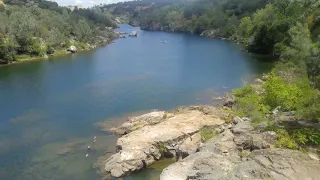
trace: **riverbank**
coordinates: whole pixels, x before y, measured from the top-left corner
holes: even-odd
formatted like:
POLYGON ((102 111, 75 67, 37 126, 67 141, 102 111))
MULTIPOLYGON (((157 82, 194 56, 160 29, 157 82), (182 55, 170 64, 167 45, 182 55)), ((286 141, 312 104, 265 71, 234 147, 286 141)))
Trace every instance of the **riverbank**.
POLYGON ((176 162, 164 169, 160 176, 160 180, 182 180, 191 178, 196 179, 224 179, 228 178, 241 179, 245 178, 254 179, 261 179, 270 178, 279 180, 286 178, 292 180, 296 180, 296 176, 303 179, 313 178, 315 180, 320 169, 320 164, 318 155, 311 152, 305 153, 295 150, 276 148, 277 137, 277 133, 273 131, 267 131, 254 127, 252 119, 248 118, 242 118, 235 116, 228 108, 207 106, 193 106, 191 107, 182 107, 170 112, 153 112, 131 118, 119 127, 110 129, 120 136, 116 144, 117 153, 108 158, 103 160, 96 164, 102 177, 107 179, 110 174, 114 177, 122 177, 147 167, 164 158, 175 158, 176 162), (286 165, 291 163, 291 167, 286 165))
MULTIPOLYGON (((182 107, 170 112, 158 111, 131 118, 120 126, 109 130, 120 136, 116 145, 117 153, 99 162, 99 170, 105 179, 109 175, 116 177, 123 177, 151 165, 163 158, 175 158, 177 162, 164 169, 160 176, 160 180, 170 180, 174 179, 184 180, 192 178, 197 179, 241 179, 245 178, 252 179, 274 179, 278 180, 287 179, 291 180, 302 179, 317 179, 317 173, 320 169, 320 149, 319 144, 320 134, 318 122, 305 122, 298 112, 289 111, 279 106, 272 110, 268 110, 268 104, 256 103, 270 91, 268 84, 274 81, 274 76, 270 72, 261 79, 256 79, 253 84, 233 91, 233 96, 226 96, 224 105, 215 107, 209 106, 200 106, 182 107), (251 95, 255 93, 259 94, 260 98, 251 95)), ((278 83, 272 87, 282 87, 278 83)), ((286 102, 287 98, 282 100, 286 102)))
POLYGON ((27 62, 31 61, 44 60, 49 58, 50 57, 55 57, 64 56, 69 54, 73 54, 78 52, 82 52, 89 51, 95 49, 99 47, 105 46, 114 42, 114 40, 118 39, 120 34, 113 32, 113 38, 109 39, 105 39, 101 42, 97 43, 94 45, 86 44, 78 42, 77 42, 70 46, 71 47, 55 50, 55 52, 51 54, 46 54, 42 56, 32 56, 25 54, 16 55, 16 60, 8 63, 6 64, 0 64, 0 68, 2 66, 6 66, 14 64, 27 62), (75 51, 68 50, 72 47, 72 46, 76 48, 75 51))

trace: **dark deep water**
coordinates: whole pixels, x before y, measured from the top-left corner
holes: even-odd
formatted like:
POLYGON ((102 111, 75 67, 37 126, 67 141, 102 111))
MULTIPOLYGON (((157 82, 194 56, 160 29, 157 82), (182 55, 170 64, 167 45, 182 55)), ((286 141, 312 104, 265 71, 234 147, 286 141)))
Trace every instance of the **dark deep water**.
MULTIPOLYGON (((181 105, 208 104, 212 103, 212 97, 221 95, 243 85, 243 81, 249 81, 262 73, 270 70, 272 64, 242 51, 239 45, 226 41, 209 39, 191 35, 160 32, 146 32, 123 24, 120 31, 138 31, 138 38, 117 39, 113 44, 88 52, 83 52, 66 56, 5 66, 0 68, 0 180, 45 180, 49 179, 70 180, 93 180, 100 179, 91 165, 107 150, 113 152, 116 140, 113 135, 101 131, 94 123, 122 116, 127 114, 155 109, 168 110, 181 105), (93 144, 93 136, 97 136, 97 142, 93 144), (87 150, 87 145, 91 145, 92 150, 87 150), (84 157, 89 152, 89 158, 84 157)), ((154 168, 133 175, 130 179, 157 179, 159 171, 154 168)))

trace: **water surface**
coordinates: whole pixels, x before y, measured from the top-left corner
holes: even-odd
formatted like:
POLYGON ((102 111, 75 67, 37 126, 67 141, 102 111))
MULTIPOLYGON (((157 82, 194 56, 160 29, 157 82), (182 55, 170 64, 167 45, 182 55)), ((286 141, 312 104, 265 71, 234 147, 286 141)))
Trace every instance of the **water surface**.
MULTIPOLYGON (((242 86, 243 81, 249 81, 260 74, 269 70, 272 65, 268 62, 252 55, 242 52, 240 46, 230 42, 219 40, 214 40, 191 35, 160 32, 146 32, 123 24, 120 29, 128 32, 135 30, 139 33, 137 38, 120 39, 109 45, 92 51, 79 53, 61 57, 55 57, 45 60, 28 62, 0 67, 0 107, 1 111, 0 126, 0 179, 21 180, 37 180, 52 179, 67 180, 74 179, 81 180, 89 179, 94 180, 99 178, 92 166, 99 156, 106 152, 113 152, 116 140, 115 136, 99 130, 94 124, 107 119, 111 119, 135 112, 148 111, 155 109, 168 110, 182 105, 205 104, 212 104, 212 97, 221 95, 233 88, 242 86), (97 142, 93 143, 93 136, 97 136, 97 142), (86 149, 90 144, 91 150, 86 149), (84 158, 88 152, 89 156, 84 158)), ((150 174, 160 173, 155 168, 129 177, 133 179, 150 179, 150 174)))

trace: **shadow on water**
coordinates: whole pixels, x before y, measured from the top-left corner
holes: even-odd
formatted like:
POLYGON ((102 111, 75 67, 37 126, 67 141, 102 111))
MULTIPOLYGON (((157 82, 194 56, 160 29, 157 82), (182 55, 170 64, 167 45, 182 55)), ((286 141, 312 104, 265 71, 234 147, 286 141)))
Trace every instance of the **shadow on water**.
POLYGON ((160 160, 154 164, 142 170, 135 173, 134 173, 128 177, 124 178, 124 180, 139 180, 143 179, 154 180, 159 180, 160 175, 163 169, 167 167, 171 164, 177 161, 176 160, 175 158, 166 158, 160 160))

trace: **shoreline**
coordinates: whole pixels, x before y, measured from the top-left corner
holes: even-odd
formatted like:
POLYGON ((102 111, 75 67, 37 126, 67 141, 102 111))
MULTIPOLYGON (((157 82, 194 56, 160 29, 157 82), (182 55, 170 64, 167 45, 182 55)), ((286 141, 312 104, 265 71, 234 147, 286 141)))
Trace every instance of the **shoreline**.
MULTIPOLYGON (((114 177, 119 178, 127 176, 133 173, 145 171, 150 167, 155 166, 164 159, 173 161, 161 168, 160 180, 182 179, 187 179, 192 176, 194 169, 202 175, 196 177, 197 180, 207 179, 203 177, 210 177, 214 174, 218 174, 220 178, 224 179, 228 177, 227 172, 233 172, 233 177, 249 177, 253 179, 259 179, 262 172, 267 177, 271 177, 275 178, 283 173, 273 174, 274 168, 279 166, 278 161, 281 161, 280 167, 289 171, 289 179, 293 180, 299 170, 308 167, 309 173, 303 174, 303 178, 315 177, 320 169, 320 164, 317 163, 317 156, 311 152, 305 153, 298 150, 292 150, 284 148, 280 148, 275 145, 278 131, 262 131, 256 128, 253 123, 251 118, 237 116, 232 112, 228 110, 228 104, 218 106, 209 106, 205 105, 197 106, 182 106, 170 111, 156 111, 130 118, 121 125, 111 129, 118 137, 116 145, 116 154, 105 156, 95 163, 95 167, 102 178, 107 178, 114 177), (276 161, 266 161, 261 164, 257 163, 262 155, 278 160, 276 161), (297 165, 289 168, 284 165, 288 163, 297 165), (219 166, 215 164, 222 162, 219 166), (209 167, 203 166, 211 164, 209 167), (249 173, 254 171, 259 173, 249 173), (216 168, 208 168, 212 166, 216 168)), ((225 98, 224 102, 229 101, 225 98)))
MULTIPOLYGON (((9 66, 22 63, 35 61, 39 61, 46 60, 52 57, 56 57, 69 55, 72 54, 76 54, 80 52, 85 52, 97 49, 98 48, 106 46, 112 43, 116 40, 120 38, 117 35, 117 37, 111 40, 112 41, 106 41, 108 42, 101 44, 103 45, 90 45, 89 48, 85 49, 78 50, 75 52, 74 53, 66 50, 67 49, 62 49, 55 51, 59 53, 52 54, 50 55, 46 54, 46 56, 38 56, 23 58, 16 58, 18 59, 10 63, 4 64, 0 64, 0 68, 2 67, 9 66)), ((27 56, 29 55, 23 54, 19 56, 27 56)))

